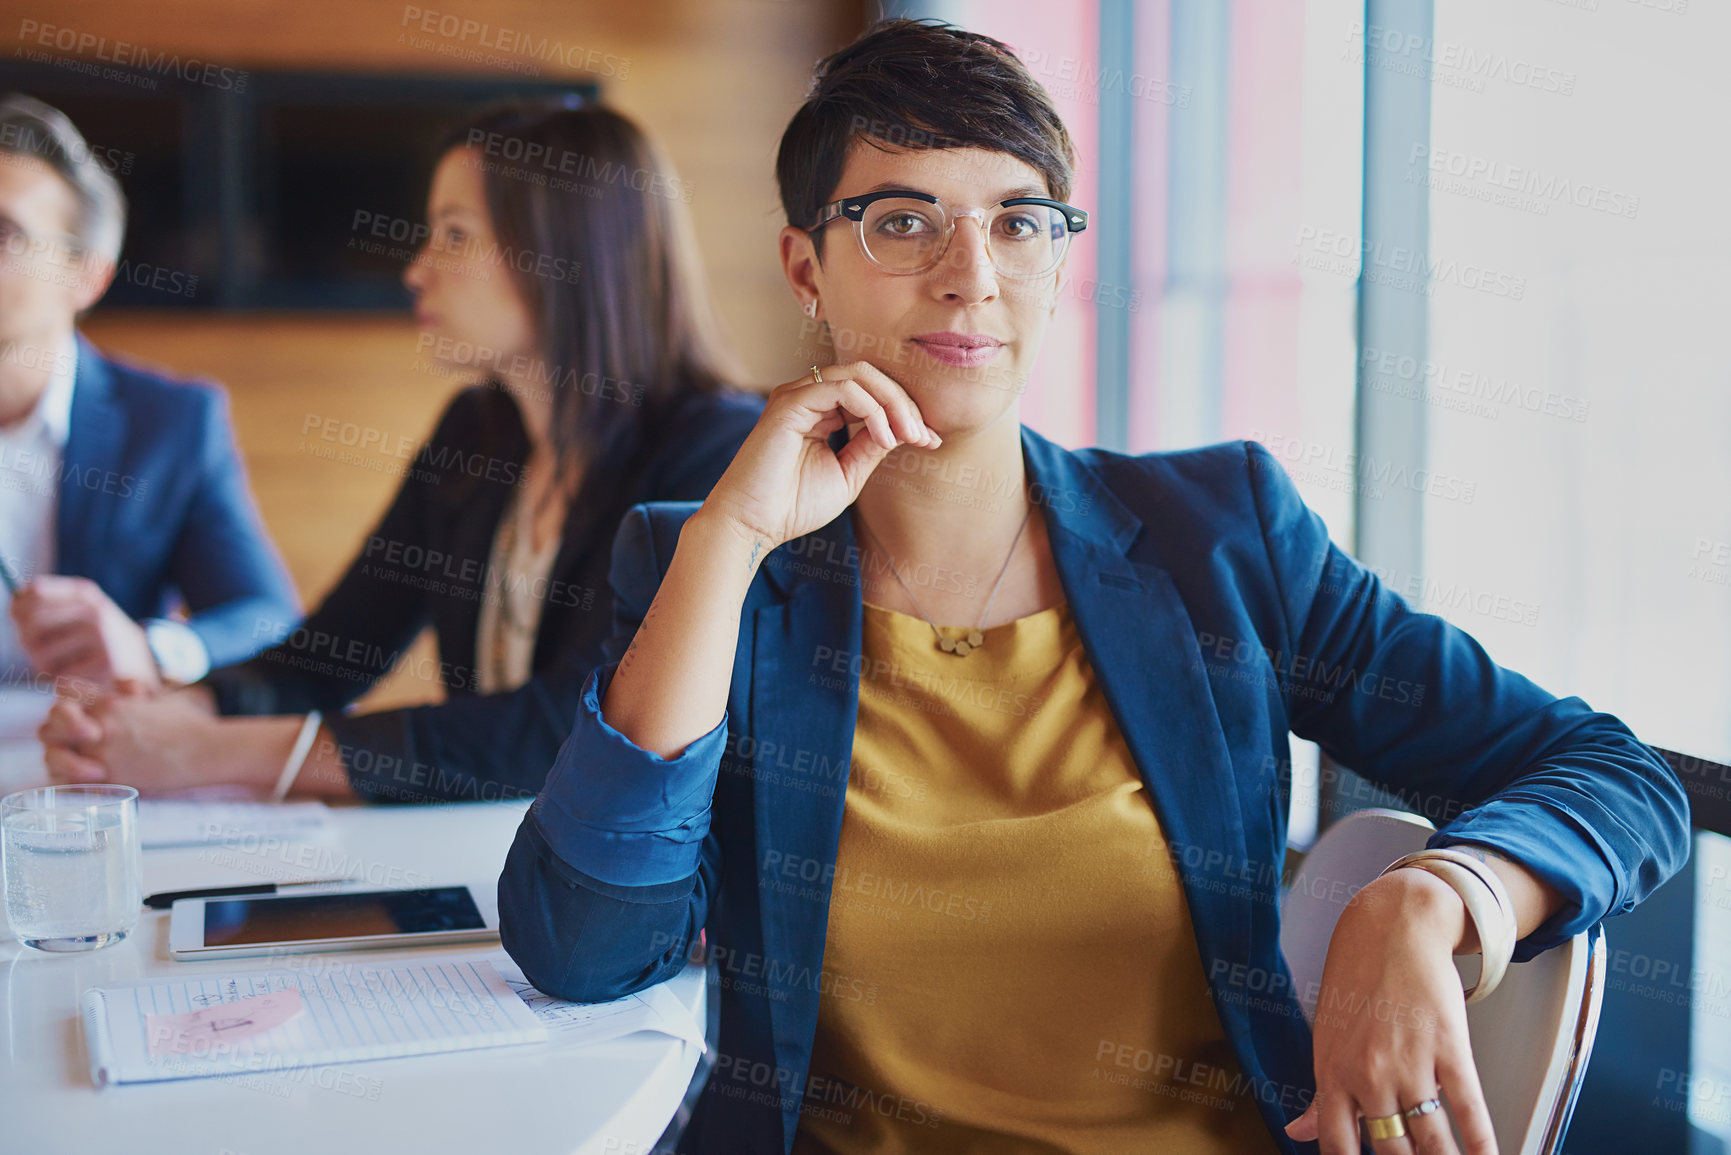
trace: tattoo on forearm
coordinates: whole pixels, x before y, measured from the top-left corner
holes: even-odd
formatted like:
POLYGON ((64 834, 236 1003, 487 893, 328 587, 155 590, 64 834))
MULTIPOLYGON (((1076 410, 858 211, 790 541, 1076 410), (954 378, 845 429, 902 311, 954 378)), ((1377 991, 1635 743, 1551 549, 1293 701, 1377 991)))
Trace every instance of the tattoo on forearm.
POLYGON ((639 643, 657 612, 658 599, 652 601, 644 619, 640 623, 619 663, 616 674, 624 673, 632 662, 639 643))
POLYGON ((756 566, 763 551, 765 543, 763 537, 757 537, 752 546, 746 567, 748 571, 756 566))

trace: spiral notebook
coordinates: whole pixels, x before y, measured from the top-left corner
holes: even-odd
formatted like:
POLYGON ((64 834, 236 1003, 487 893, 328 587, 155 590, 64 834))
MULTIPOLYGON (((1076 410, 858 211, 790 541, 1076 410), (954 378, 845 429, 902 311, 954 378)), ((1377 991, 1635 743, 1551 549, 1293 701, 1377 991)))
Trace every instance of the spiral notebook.
POLYGON ((479 957, 427 957, 383 966, 376 962, 343 962, 309 956, 303 965, 288 969, 121 984, 85 990, 80 1003, 93 1083, 100 1087, 116 1083, 151 1082, 531 1043, 547 1040, 548 1030, 488 961, 479 957))

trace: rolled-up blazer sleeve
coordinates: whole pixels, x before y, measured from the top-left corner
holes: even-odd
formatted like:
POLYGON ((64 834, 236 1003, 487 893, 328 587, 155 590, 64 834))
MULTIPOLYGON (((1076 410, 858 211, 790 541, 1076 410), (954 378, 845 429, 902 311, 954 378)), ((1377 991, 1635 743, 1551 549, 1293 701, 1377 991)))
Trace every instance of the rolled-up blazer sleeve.
POLYGON ((1519 944, 1515 958, 1526 959, 1639 902, 1683 864, 1690 846, 1687 798, 1675 774, 1617 718, 1595 711, 1578 697, 1559 698, 1495 663, 1470 635, 1433 615, 1416 612, 1378 577, 1330 542, 1321 518, 1307 508, 1277 460, 1261 445, 1247 443, 1247 468, 1282 611, 1283 693, 1292 731, 1316 742, 1339 763, 1408 797, 1438 797, 1456 802, 1452 817, 1430 838, 1430 845, 1480 844, 1520 864, 1563 895, 1560 912, 1519 944))
POLYGON ((613 547, 610 580, 615 596, 615 630, 608 646, 610 660, 585 683, 573 727, 512 845, 498 886, 504 947, 538 988, 565 998, 588 1002, 613 998, 648 987, 677 972, 704 921, 718 874, 718 847, 709 830, 710 808, 726 741, 727 718, 672 760, 641 748, 606 722, 600 705, 620 655, 646 614, 662 573, 648 512, 640 505, 625 515, 613 547))

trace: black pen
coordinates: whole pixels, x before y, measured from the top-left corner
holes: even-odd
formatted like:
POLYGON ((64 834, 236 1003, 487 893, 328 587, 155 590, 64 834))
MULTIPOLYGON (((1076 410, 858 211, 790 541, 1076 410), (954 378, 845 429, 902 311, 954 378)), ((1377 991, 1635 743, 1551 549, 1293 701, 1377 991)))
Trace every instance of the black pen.
POLYGON ((169 909, 175 901, 182 899, 227 897, 274 894, 282 890, 300 887, 326 885, 355 881, 351 879, 327 879, 282 883, 250 884, 224 887, 163 892, 150 895, 144 899, 144 906, 154 909, 169 909))

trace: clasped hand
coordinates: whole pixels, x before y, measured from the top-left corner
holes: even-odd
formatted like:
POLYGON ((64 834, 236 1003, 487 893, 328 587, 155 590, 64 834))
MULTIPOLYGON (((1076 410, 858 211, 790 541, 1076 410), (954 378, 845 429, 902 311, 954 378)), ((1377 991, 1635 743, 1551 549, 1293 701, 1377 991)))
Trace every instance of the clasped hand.
POLYGON ((206 741, 215 713, 203 691, 194 689, 169 693, 153 692, 136 682, 121 680, 114 693, 86 698, 58 697, 39 731, 51 780, 61 783, 119 781, 148 793, 171 792, 204 784, 206 741))

